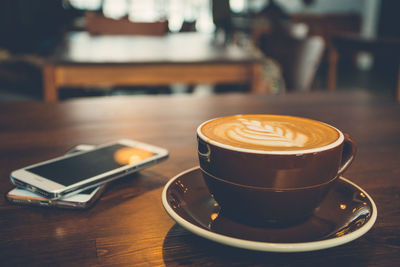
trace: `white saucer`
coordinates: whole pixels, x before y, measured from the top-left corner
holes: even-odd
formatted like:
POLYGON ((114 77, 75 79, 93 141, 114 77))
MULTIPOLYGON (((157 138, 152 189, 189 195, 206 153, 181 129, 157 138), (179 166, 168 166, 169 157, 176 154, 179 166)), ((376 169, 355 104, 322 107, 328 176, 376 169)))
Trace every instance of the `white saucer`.
POLYGON ((346 179, 341 177, 311 218, 300 224, 284 228, 258 227, 248 225, 232 220, 224 215, 222 211, 210 194, 204 182, 199 167, 194 167, 177 175, 166 184, 162 193, 162 203, 167 213, 180 225, 191 232, 210 240, 227 245, 251 250, 275 252, 295 252, 319 250, 344 244, 363 236, 374 224, 377 217, 377 208, 372 198, 360 187, 346 179))

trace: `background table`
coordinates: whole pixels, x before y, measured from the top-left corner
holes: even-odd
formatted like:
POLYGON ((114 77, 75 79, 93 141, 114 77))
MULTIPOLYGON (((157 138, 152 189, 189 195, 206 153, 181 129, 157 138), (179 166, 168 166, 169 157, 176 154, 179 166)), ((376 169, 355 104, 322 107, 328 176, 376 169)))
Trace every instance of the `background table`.
POLYGON ((341 34, 332 36, 331 44, 328 55, 329 60, 327 85, 329 90, 333 91, 336 87, 337 74, 338 60, 342 57, 354 55, 359 52, 367 52, 378 58, 381 57, 392 60, 397 63, 397 86, 394 94, 396 99, 400 104, 400 39, 390 38, 369 38, 361 36, 357 34, 341 34))
POLYGON ((171 157, 163 163, 111 183, 95 206, 86 211, 79 211, 17 206, 9 204, 3 197, 0 201, 0 265, 66 265, 89 266, 99 265, 144 266, 255 266, 260 265, 293 266, 400 266, 400 106, 393 100, 361 92, 337 93, 330 94, 246 95, 242 94, 196 97, 186 96, 120 97, 93 99, 82 99, 57 103, 12 103, 0 104, 0 193, 4 196, 12 187, 8 177, 11 170, 39 161, 60 155, 77 144, 98 144, 125 137, 144 141, 168 148, 171 157), (161 203, 162 188, 168 180, 180 172, 197 165, 195 129, 200 123, 213 117, 237 113, 272 113, 302 116, 324 121, 352 134, 358 142, 359 151, 355 161, 345 175, 368 192, 376 202, 378 209, 378 218, 374 227, 366 234, 353 242, 326 250, 303 253, 287 254, 255 252, 224 246, 196 236, 177 225, 165 212, 161 203))
POLYGON ((44 87, 44 96, 46 101, 58 101, 58 89, 63 86, 75 87, 96 86, 143 85, 165 85, 177 83, 195 84, 236 83, 249 83, 252 92, 258 92, 263 90, 262 81, 262 63, 263 57, 261 53, 251 52, 234 45, 224 46, 214 44, 212 35, 196 33, 177 33, 159 37, 139 36, 91 35, 86 32, 73 32, 66 35, 64 41, 47 60, 43 73, 44 87))

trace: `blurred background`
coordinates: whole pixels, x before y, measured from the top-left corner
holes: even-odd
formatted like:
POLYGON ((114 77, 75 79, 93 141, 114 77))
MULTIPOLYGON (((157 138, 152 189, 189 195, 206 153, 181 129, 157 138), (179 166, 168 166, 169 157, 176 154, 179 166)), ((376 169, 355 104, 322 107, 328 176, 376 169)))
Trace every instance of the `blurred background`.
MULTIPOLYGON (((160 40, 172 34, 198 33, 212 35, 212 44, 220 46, 236 46, 252 53, 263 53, 263 77, 270 93, 289 93, 296 90, 309 92, 323 90, 372 90, 383 94, 394 95, 399 84, 400 21, 399 17, 400 1, 392 0, 199 0, 39 0, 0 0, 0 101, 43 100, 43 67, 65 43, 70 32, 85 32, 92 36, 106 35, 119 36, 151 36, 160 40)), ((74 88, 60 88, 60 100, 80 97, 150 94, 210 94, 230 92, 249 92, 249 86, 244 84, 184 84, 175 83, 163 86, 113 86, 74 88)), ((112 46, 105 46, 102 54, 112 53, 112 46)), ((149 48, 143 47, 143 51, 134 51, 139 54, 149 48)))

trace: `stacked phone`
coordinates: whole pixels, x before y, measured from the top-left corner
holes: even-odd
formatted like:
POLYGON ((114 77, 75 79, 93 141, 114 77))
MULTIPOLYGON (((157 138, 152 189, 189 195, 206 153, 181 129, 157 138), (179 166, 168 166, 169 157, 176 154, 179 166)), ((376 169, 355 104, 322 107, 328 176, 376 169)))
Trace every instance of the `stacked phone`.
POLYGON ((153 145, 126 139, 115 142, 98 146, 80 145, 76 147, 70 152, 63 156, 28 166, 14 171, 10 175, 11 182, 18 187, 8 192, 6 196, 9 201, 13 203, 66 208, 81 209, 88 208, 100 197, 108 182, 148 167, 168 158, 168 150, 153 145))

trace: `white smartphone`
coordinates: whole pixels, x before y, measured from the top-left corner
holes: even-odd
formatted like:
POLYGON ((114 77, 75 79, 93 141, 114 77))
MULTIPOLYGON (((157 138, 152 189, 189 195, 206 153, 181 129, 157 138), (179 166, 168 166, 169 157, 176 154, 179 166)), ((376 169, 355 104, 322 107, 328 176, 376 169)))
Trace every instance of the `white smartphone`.
POLYGON ((168 151, 162 148, 136 141, 124 139, 113 143, 98 146, 90 151, 78 152, 49 160, 32 165, 16 170, 11 173, 10 178, 13 184, 44 196, 49 199, 54 199, 63 198, 116 179, 144 168, 168 158, 168 151))
POLYGON ((15 188, 8 192, 6 196, 7 200, 15 204, 38 206, 52 207, 74 209, 85 209, 90 207, 100 197, 106 186, 104 183, 103 185, 85 190, 77 194, 64 198, 52 200, 30 191, 20 188, 15 188))
MULTIPOLYGON (((40 195, 22 188, 15 188, 9 191, 6 195, 7 200, 12 203, 17 204, 37 206, 52 207, 62 208, 77 209, 85 209, 90 207, 100 197, 106 186, 104 183, 102 186, 96 187, 91 188, 69 197, 53 200, 48 199, 40 195)), ((75 147, 67 152, 67 154, 75 153, 81 151, 86 151, 96 148, 92 145, 83 145, 83 144, 75 147)))

